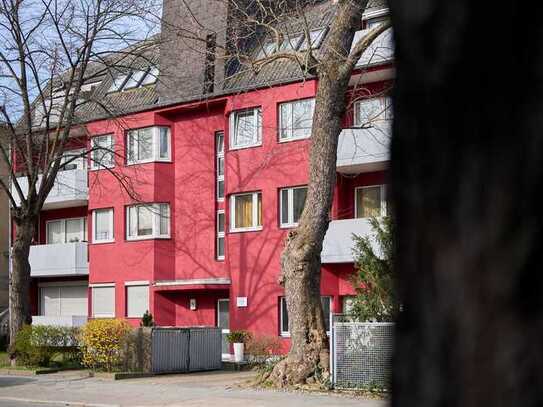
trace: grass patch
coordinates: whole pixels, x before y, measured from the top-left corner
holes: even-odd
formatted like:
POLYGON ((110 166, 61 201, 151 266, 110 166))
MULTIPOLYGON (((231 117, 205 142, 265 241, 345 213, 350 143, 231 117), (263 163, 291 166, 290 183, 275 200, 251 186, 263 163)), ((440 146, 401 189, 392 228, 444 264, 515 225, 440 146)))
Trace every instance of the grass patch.
POLYGON ((0 352, 0 368, 8 367, 10 366, 10 362, 9 357, 7 352, 0 352))

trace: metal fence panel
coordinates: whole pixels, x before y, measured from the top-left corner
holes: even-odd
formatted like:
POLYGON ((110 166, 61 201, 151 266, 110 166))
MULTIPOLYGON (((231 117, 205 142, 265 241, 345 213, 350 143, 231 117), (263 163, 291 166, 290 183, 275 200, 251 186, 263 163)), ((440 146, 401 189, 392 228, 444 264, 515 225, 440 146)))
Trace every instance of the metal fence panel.
POLYGON ((190 328, 190 335, 189 370, 192 371, 222 369, 222 353, 221 349, 222 341, 220 328, 190 328))
POLYGON ((371 386, 388 387, 390 383, 391 363, 393 348, 393 337, 394 323, 369 323, 355 322, 344 316, 334 316, 331 345, 332 349, 332 377, 335 387, 352 388, 371 386))
POLYGON ((152 369, 153 373, 187 372, 189 369, 189 341, 190 333, 188 329, 164 328, 154 328, 152 335, 152 369))
POLYGON ((152 334, 152 373, 167 373, 222 369, 221 332, 220 328, 208 327, 197 327, 195 328, 154 328, 152 334))

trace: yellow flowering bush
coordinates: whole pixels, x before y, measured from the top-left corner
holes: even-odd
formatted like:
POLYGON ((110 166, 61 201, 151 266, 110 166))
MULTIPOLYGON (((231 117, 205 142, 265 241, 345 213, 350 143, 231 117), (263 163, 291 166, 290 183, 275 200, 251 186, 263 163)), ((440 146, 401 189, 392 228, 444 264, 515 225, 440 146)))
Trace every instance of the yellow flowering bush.
POLYGON ((109 372, 121 364, 123 348, 126 340, 132 329, 126 321, 118 319, 98 319, 96 320, 91 320, 84 325, 81 331, 81 348, 83 356, 82 361, 85 366, 94 369, 103 369, 109 372))

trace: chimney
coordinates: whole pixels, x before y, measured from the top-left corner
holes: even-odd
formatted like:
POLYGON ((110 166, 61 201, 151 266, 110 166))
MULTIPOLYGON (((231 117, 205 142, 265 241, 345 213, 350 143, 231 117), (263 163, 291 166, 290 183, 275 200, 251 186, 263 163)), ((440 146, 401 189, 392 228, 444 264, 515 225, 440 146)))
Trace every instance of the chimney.
POLYGON ((205 96, 222 89, 225 75, 225 57, 224 48, 227 44, 228 0, 163 0, 162 33, 160 48, 160 75, 157 87, 161 102, 165 102, 188 98, 205 96))

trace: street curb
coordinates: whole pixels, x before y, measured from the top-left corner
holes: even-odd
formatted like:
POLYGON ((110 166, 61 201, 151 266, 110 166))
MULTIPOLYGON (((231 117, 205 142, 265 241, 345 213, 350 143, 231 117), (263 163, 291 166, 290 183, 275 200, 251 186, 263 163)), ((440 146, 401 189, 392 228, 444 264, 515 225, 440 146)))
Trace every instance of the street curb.
POLYGON ((54 404, 56 405, 61 404, 65 406, 82 407, 121 407, 117 404, 105 404, 95 403, 75 402, 60 400, 55 401, 53 400, 41 400, 21 398, 11 397, 6 397, 0 396, 0 401, 11 401, 29 403, 36 404, 49 405, 54 404))

